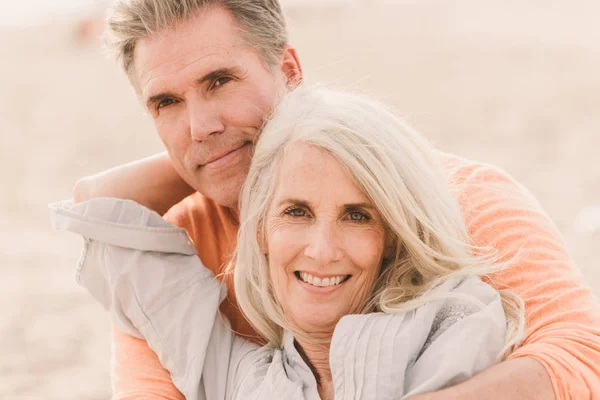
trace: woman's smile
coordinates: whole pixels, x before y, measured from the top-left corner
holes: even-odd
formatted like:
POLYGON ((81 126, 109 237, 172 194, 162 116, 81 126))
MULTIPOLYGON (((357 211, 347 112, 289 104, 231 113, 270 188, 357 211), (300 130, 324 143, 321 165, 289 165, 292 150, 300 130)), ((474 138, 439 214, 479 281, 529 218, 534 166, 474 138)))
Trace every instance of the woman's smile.
POLYGON ((296 271, 294 274, 300 286, 308 292, 312 294, 323 295, 329 294, 341 288, 353 276, 349 274, 341 275, 333 275, 322 277, 303 271, 296 271))
POLYGON ((312 274, 308 272, 296 271, 295 274, 297 278, 304 282, 317 287, 324 287, 335 286, 339 285, 344 282, 352 276, 348 274, 333 276, 324 277, 320 277, 315 274, 312 274))

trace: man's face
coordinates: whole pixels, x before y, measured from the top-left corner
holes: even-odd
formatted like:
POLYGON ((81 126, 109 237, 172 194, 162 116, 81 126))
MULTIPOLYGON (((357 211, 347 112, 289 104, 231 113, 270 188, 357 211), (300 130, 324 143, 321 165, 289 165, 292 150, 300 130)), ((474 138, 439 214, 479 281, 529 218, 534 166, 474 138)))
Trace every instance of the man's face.
POLYGON ((153 118, 158 132, 178 173, 194 188, 218 203, 227 206, 236 206, 241 185, 246 177, 256 137, 264 121, 286 89, 288 77, 299 78, 300 70, 293 49, 288 49, 282 59, 282 64, 272 71, 266 66, 258 53, 243 43, 237 23, 229 12, 214 6, 171 30, 139 41, 136 46, 132 78, 143 102, 153 118))

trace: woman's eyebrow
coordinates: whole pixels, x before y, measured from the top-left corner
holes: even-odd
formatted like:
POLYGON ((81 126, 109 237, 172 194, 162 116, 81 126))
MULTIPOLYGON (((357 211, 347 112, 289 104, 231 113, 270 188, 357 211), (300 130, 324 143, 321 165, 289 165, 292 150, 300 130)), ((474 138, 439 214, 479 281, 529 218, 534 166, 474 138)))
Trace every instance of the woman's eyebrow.
POLYGON ((344 207, 348 209, 355 208, 360 208, 375 209, 374 205, 370 203, 362 202, 360 203, 356 203, 344 204, 344 207))
MULTIPOLYGON (((292 204, 306 207, 310 207, 310 203, 305 200, 294 198, 285 198, 278 202, 278 207, 287 204, 292 204)), ((373 204, 365 202, 361 202, 357 203, 351 203, 343 204, 340 208, 346 209, 361 208, 374 210, 376 208, 373 204)))
POLYGON ((298 199, 294 198, 285 198, 278 202, 278 206, 280 206, 286 204, 293 204, 308 207, 310 206, 308 202, 305 200, 298 199))

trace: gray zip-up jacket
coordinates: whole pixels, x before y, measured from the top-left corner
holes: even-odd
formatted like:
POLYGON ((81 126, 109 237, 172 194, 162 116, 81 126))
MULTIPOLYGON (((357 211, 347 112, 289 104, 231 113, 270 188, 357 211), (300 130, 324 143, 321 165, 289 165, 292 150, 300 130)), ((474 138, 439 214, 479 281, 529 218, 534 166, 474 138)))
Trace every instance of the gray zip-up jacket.
MULTIPOLYGON (((144 338, 170 373, 174 383, 188 400, 255 399, 319 400, 315 377, 295 348, 292 333, 286 333, 284 346, 280 349, 255 344, 233 333, 227 320, 219 311, 219 305, 226 295, 226 289, 201 262, 186 231, 171 224, 155 213, 131 201, 101 198, 74 205, 68 201, 50 205, 54 227, 81 234, 86 240, 76 274, 77 282, 86 289, 107 309, 118 328, 137 337, 144 338)), ((402 399, 459 383, 494 364, 504 344, 506 329, 506 321, 499 294, 477 277, 450 280, 434 290, 441 295, 452 293, 458 296, 430 302, 413 311, 393 314, 378 313, 344 316, 335 327, 330 349, 330 362, 336 399, 402 399)))

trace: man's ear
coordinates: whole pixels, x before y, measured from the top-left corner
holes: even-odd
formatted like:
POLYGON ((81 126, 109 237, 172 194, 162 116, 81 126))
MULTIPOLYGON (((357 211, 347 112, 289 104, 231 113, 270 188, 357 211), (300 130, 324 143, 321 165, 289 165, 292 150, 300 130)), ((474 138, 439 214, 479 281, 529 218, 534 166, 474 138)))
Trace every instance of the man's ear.
POLYGON ((297 87, 303 80, 303 72, 302 68, 296 49, 288 45, 284 50, 282 58, 281 69, 286 78, 286 81, 288 88, 293 89, 297 87))

